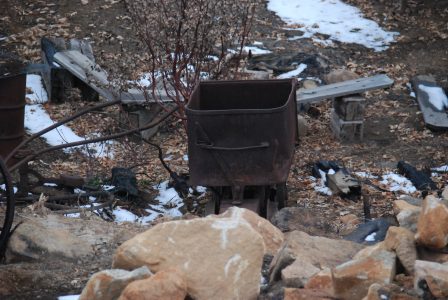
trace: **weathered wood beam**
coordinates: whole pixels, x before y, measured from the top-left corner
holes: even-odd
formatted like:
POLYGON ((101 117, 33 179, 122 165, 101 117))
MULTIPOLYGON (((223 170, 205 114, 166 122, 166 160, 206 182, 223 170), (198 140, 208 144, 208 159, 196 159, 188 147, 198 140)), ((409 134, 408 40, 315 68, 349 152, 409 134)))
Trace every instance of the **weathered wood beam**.
POLYGON ((380 75, 341 82, 322 86, 315 88, 301 90, 297 92, 297 101, 298 105, 309 103, 313 103, 321 101, 325 99, 329 99, 342 96, 356 94, 370 90, 386 88, 391 86, 394 82, 394 81, 384 74, 380 74, 380 75))

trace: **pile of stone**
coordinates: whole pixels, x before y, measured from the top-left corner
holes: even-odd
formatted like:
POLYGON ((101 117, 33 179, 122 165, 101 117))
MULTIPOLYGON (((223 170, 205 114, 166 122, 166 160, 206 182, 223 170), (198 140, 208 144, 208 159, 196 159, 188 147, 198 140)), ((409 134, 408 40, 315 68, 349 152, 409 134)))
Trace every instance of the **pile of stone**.
POLYGON ((100 272, 91 277, 79 299, 184 299, 188 297, 195 299, 344 299, 352 300, 415 299, 448 299, 448 188, 441 198, 431 195, 422 200, 405 198, 395 201, 394 206, 400 226, 391 226, 384 240, 372 246, 367 246, 349 241, 309 235, 301 231, 282 232, 266 220, 259 217, 253 212, 235 207, 220 215, 194 219, 172 221, 159 224, 125 242, 116 250, 113 261, 113 269, 100 272))

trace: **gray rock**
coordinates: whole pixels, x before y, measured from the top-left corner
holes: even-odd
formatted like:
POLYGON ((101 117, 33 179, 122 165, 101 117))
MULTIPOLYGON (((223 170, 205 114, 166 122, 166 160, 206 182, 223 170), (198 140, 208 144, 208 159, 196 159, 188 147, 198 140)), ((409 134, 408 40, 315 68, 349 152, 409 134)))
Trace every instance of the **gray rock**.
POLYGON ((351 259, 363 246, 352 242, 341 240, 331 239, 323 237, 311 236, 304 232, 294 231, 289 233, 285 234, 286 239, 284 246, 274 258, 271 264, 270 273, 270 282, 278 281, 282 276, 282 271, 286 268, 291 265, 291 269, 284 274, 284 278, 287 274, 290 281, 294 280, 291 274, 296 273, 296 279, 301 281, 303 284, 316 272, 328 267, 334 267, 351 259), (300 265, 308 267, 301 270, 304 272, 296 272, 300 265))

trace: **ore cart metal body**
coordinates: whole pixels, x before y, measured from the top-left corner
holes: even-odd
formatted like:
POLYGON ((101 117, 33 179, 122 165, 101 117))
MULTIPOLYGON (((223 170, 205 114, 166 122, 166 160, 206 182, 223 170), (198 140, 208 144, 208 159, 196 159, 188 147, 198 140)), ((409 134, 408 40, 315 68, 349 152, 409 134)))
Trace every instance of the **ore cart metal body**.
POLYGON ((297 133, 296 92, 296 80, 257 80, 255 81, 207 81, 199 83, 193 92, 186 109, 188 121, 188 142, 190 177, 190 184, 212 187, 217 195, 212 202, 215 213, 219 213, 225 187, 231 187, 232 200, 231 205, 244 204, 245 186, 255 187, 255 194, 258 201, 258 213, 266 218, 269 198, 278 200, 278 207, 283 207, 286 200, 286 183, 294 152, 297 133), (270 192, 272 187, 276 192, 276 196, 270 192))

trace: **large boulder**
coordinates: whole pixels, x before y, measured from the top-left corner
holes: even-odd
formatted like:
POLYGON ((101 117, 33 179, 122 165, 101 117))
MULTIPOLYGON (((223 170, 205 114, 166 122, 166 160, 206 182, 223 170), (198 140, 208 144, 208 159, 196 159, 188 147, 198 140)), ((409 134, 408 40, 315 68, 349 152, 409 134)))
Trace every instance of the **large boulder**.
POLYGON ((157 272, 155 275, 147 279, 134 281, 127 286, 118 300, 157 300, 161 299, 180 300, 184 300, 187 295, 187 284, 184 275, 176 269, 170 269, 157 272))
POLYGON ((43 261, 54 260, 75 261, 81 258, 93 255, 99 252, 109 251, 111 244, 116 244, 121 243, 135 235, 141 229, 121 227, 114 224, 105 222, 102 220, 69 218, 59 215, 53 214, 49 214, 43 217, 35 217, 29 216, 21 223, 13 233, 10 239, 6 253, 6 261, 10 263, 26 261, 43 261))
POLYGON ((417 260, 415 264, 414 287, 415 289, 419 290, 421 281, 426 283, 432 295, 439 299, 448 299, 448 265, 425 261, 417 260))
POLYGON ((395 253, 383 250, 380 250, 375 255, 363 259, 353 260, 340 265, 333 269, 333 283, 334 295, 338 298, 346 300, 359 300, 366 295, 370 286, 374 283, 387 284, 391 283, 395 275, 396 269, 396 257, 395 253))
POLYGON ((448 245, 448 207, 443 204, 441 199, 437 198, 432 195, 430 195, 425 198, 420 216, 418 220, 416 239, 417 243, 430 248, 441 249, 448 245))
POLYGON ((287 277, 289 281, 293 280, 292 275, 297 276, 296 279, 304 284, 309 277, 323 269, 329 267, 334 267, 342 263, 350 260, 364 246, 351 242, 342 240, 338 240, 315 236, 311 236, 304 232, 298 231, 294 231, 286 234, 286 240, 284 246, 274 258, 271 264, 270 271, 270 282, 279 280, 282 276, 287 277))
POLYGON ((119 269, 114 269, 101 271, 95 274, 89 279, 78 300, 107 300, 118 299, 118 298, 127 285, 133 281, 147 278, 153 275, 145 265, 131 272, 119 269))
POLYGON ((6 256, 8 262, 28 261, 44 259, 47 257, 52 257, 69 260, 75 260, 81 257, 91 255, 94 253, 90 244, 84 240, 81 239, 65 228, 54 228, 47 226, 42 222, 32 219, 19 225, 9 240, 6 256))
POLYGON ((284 234, 280 230, 267 220, 264 218, 262 218, 257 214, 250 210, 245 209, 241 209, 237 207, 230 207, 227 211, 220 215, 214 216, 210 216, 208 217, 224 218, 228 218, 235 214, 241 212, 241 218, 248 222, 251 227, 260 234, 263 239, 265 246, 265 254, 271 255, 275 255, 279 251, 282 246, 284 239, 284 234))
POLYGON ((331 233, 331 222, 320 210, 298 207, 286 207, 279 210, 272 218, 270 222, 284 232, 288 232, 297 230, 305 232, 311 235, 317 236, 336 237, 336 234, 331 233))
POLYGON ((262 237, 244 217, 245 209, 233 209, 231 214, 226 217, 211 217, 189 220, 179 220, 159 224, 127 241, 118 248, 113 259, 113 267, 131 270, 145 264, 153 273, 173 267, 186 274, 188 294, 195 299, 256 299, 260 288, 261 269, 265 250, 265 244, 262 237))

